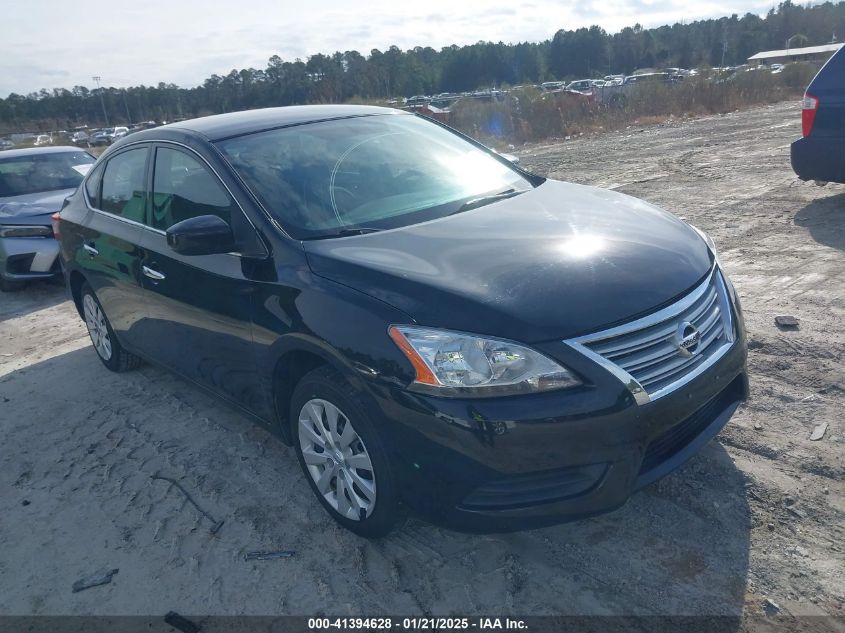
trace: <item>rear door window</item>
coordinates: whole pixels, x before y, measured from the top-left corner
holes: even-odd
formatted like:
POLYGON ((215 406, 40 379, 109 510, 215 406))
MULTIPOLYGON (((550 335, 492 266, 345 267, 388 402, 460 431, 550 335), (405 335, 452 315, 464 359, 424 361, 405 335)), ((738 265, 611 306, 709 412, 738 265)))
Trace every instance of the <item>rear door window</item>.
POLYGON ((234 201, 214 174, 199 160, 182 151, 160 146, 156 151, 156 157, 153 178, 153 199, 151 225, 155 228, 164 231, 180 221, 199 216, 208 215, 218 216, 231 226, 234 201))
POLYGON ((85 183, 85 191, 90 204, 94 207, 99 208, 99 201, 100 185, 103 169, 101 165, 88 177, 85 183))
POLYGON ((106 164, 102 179, 100 210, 137 222, 142 223, 145 218, 146 194, 145 186, 146 166, 148 148, 139 148, 123 152, 110 159, 106 164))

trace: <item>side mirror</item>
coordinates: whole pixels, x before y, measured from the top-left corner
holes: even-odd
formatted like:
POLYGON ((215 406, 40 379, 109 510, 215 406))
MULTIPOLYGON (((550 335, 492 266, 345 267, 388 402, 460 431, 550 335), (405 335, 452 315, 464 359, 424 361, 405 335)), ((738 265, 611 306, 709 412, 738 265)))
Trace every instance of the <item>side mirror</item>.
POLYGON ((233 233, 229 225, 220 217, 212 215, 204 215, 184 220, 173 225, 166 231, 167 244, 177 253, 188 256, 227 253, 234 251, 236 247, 233 233))
POLYGON ((514 164, 518 164, 520 163, 520 159, 519 157, 512 154, 506 153, 500 153, 500 156, 514 164))

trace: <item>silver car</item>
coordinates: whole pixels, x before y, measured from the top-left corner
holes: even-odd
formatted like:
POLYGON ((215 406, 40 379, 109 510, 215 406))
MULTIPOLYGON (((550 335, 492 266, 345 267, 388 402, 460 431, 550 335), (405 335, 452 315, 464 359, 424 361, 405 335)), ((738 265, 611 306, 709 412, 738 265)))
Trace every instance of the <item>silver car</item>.
POLYGON ((58 242, 54 238, 51 219, 52 214, 61 209, 64 199, 76 189, 95 160, 93 156, 75 147, 41 147, 6 151, 0 155, 0 290, 7 291, 19 288, 29 280, 50 278, 62 273, 58 259, 58 242))

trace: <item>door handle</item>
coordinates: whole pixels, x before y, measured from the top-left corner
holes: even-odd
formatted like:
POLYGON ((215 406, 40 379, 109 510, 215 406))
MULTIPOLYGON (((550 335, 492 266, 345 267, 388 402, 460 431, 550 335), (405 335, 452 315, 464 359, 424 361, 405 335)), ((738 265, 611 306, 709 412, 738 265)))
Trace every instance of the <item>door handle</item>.
POLYGON ((157 271, 146 266, 142 266, 142 270, 144 274, 149 278, 158 281, 165 279, 165 275, 157 271))
POLYGON ((95 257, 99 254, 98 250, 91 244, 83 243, 83 248, 91 257, 95 257))

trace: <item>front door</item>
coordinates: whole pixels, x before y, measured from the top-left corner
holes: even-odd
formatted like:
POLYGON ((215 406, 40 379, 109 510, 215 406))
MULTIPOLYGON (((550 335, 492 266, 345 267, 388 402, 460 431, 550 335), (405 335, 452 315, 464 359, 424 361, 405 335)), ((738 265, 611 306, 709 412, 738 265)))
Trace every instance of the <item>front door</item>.
POLYGON ((194 381, 208 387, 250 409, 255 409, 255 399, 259 397, 257 375, 251 328, 251 295, 254 285, 244 274, 241 257, 238 253, 195 256, 179 255, 167 245, 165 231, 176 222, 202 215, 217 215, 231 225, 239 225, 241 210, 217 177, 197 155, 180 148, 162 145, 155 148, 150 213, 143 239, 142 284, 147 291, 147 317, 144 329, 144 348, 153 359, 194 381))

